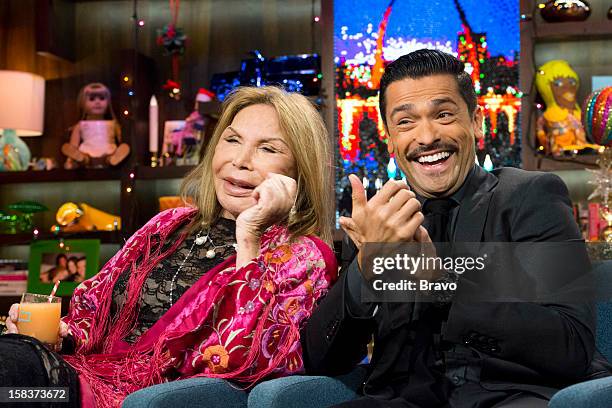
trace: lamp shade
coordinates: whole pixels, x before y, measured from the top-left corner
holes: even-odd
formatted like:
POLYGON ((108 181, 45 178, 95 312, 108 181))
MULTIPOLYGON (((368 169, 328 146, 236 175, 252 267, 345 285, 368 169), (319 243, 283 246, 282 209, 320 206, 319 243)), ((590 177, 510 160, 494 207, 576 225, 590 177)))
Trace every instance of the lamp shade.
POLYGON ((33 74, 24 72, 0 70, 0 130, 5 129, 11 129, 15 130, 18 136, 38 136, 43 134, 45 86, 45 81, 43 77, 33 74))

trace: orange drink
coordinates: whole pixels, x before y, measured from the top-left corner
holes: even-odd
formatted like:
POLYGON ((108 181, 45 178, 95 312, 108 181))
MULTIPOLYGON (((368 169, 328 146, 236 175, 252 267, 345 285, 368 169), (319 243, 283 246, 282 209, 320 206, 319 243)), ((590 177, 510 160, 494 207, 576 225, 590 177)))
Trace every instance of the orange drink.
POLYGON ((34 337, 52 349, 55 349, 58 342, 59 325, 61 313, 61 297, 36 294, 24 293, 19 308, 19 316, 17 326, 20 334, 34 337))

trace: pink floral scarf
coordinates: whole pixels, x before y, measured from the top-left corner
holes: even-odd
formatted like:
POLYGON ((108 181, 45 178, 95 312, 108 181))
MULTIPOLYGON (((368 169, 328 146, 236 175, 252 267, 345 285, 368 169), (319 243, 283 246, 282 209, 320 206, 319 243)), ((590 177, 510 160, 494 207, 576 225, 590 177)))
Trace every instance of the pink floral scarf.
POLYGON ((200 376, 226 378, 249 386, 261 379, 303 372, 302 352, 299 337, 299 330, 312 313, 318 299, 323 296, 337 275, 336 261, 330 248, 316 237, 303 237, 290 242, 288 231, 283 226, 272 226, 262 237, 260 256, 237 271, 234 256, 206 273, 148 330, 132 345, 122 340, 131 330, 137 315, 141 289, 149 273, 159 261, 177 249, 186 235, 175 241, 169 249, 162 251, 166 238, 178 227, 191 219, 196 210, 187 207, 164 211, 152 219, 128 240, 124 246, 102 269, 96 276, 84 282, 74 291, 68 315, 64 319, 77 343, 76 354, 64 357, 77 371, 90 388, 97 407, 118 407, 128 394, 145 387, 170 380, 200 376), (110 319, 112 290, 120 274, 131 267, 127 301, 116 318, 110 319))

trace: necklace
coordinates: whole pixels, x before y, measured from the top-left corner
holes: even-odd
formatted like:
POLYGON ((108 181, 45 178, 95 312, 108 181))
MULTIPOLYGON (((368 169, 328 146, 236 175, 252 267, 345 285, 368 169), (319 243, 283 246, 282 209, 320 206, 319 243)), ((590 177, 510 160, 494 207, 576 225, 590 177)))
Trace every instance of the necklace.
POLYGON ((173 305, 173 292, 175 285, 176 280, 185 263, 189 258, 195 246, 196 245, 200 246, 208 242, 213 247, 210 249, 208 249, 205 256, 209 259, 213 259, 217 254, 216 250, 224 248, 233 247, 235 251, 237 247, 237 243, 224 244, 219 246, 215 245, 210 236, 210 227, 204 236, 202 229, 197 233, 196 237, 189 250, 188 253, 179 266, 173 276, 171 281, 169 298, 170 300, 170 307, 174 306, 173 305))

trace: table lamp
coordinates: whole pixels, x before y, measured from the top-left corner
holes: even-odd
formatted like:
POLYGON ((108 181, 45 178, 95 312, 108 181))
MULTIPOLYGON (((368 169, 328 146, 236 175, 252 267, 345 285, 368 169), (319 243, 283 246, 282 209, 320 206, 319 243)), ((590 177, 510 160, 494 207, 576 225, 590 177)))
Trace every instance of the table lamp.
POLYGON ((45 85, 45 80, 41 76, 24 72, 0 70, 0 171, 14 171, 27 170, 31 156, 29 148, 19 136, 40 136, 43 132, 45 85))

